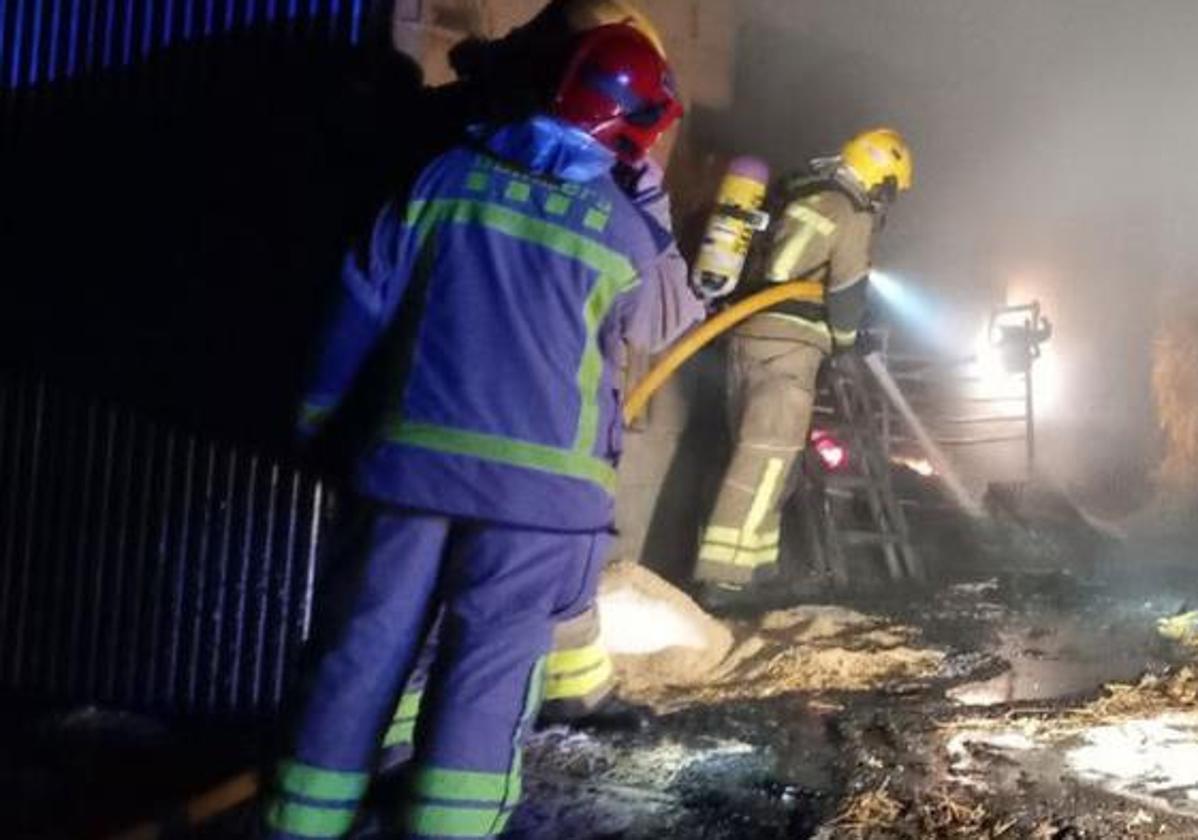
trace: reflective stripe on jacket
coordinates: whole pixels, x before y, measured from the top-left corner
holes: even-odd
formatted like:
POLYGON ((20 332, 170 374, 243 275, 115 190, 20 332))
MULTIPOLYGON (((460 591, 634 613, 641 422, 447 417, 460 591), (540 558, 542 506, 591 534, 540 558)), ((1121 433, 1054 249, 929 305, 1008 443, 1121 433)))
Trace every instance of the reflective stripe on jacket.
POLYGON ((746 284, 746 294, 761 290, 765 285, 816 276, 827 285, 824 305, 794 302, 786 302, 770 309, 770 316, 789 319, 810 333, 813 343, 851 347, 864 314, 874 219, 869 210, 859 207, 837 187, 826 184, 791 201, 773 226, 761 276, 756 281, 746 284))
MULTIPOLYGON (((378 347, 391 369, 383 417, 355 471, 359 491, 390 503, 464 517, 564 530, 605 528, 611 524, 616 461, 620 450, 619 396, 615 369, 623 339, 652 345, 673 337, 701 315, 701 306, 686 289, 662 288, 661 274, 650 270, 668 236, 628 200, 607 174, 581 184, 545 176, 481 150, 461 148, 441 157, 424 171, 403 211, 392 204, 379 215, 365 257, 348 259, 343 272, 345 290, 304 410, 315 424, 338 407, 368 355, 378 347)), ((540 149, 535 159, 562 165, 571 150, 540 149)), ((511 130, 531 132, 530 142, 544 141, 532 123, 511 130)))

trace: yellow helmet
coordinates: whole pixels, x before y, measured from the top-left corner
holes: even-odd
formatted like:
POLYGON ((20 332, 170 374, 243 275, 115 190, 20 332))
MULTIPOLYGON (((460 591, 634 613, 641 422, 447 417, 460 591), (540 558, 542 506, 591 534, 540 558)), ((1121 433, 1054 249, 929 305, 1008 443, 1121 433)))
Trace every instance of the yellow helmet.
POLYGON ((647 16, 628 0, 568 0, 566 7, 566 19, 571 29, 576 32, 585 32, 601 26, 620 23, 632 26, 646 36, 663 58, 667 57, 663 42, 659 33, 647 16))
POLYGON ((893 179, 895 189, 902 191, 909 189, 913 182, 913 161, 911 151, 898 131, 888 128, 877 128, 860 133, 845 144, 841 152, 842 162, 856 176, 868 192, 884 186, 889 179, 893 179))

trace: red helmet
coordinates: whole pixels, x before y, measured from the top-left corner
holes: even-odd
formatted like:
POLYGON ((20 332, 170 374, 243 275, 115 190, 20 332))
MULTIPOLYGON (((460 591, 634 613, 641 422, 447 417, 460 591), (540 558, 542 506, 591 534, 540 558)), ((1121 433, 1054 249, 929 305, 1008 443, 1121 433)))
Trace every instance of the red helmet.
POLYGON ((556 116, 581 128, 611 150, 625 163, 639 164, 658 140, 683 113, 670 68, 651 40, 630 24, 613 24, 594 28, 580 37, 556 94, 552 111, 556 116))

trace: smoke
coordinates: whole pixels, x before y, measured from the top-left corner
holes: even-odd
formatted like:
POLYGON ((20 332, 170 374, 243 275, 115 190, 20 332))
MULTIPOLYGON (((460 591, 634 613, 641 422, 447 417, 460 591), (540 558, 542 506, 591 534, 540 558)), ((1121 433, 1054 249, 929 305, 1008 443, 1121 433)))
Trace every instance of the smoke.
POLYGON ((1190 0, 1003 0, 745 0, 738 2, 737 77, 731 110, 694 114, 692 128, 703 145, 723 151, 762 154, 780 168, 835 150, 848 135, 875 124, 893 124, 907 134, 916 152, 916 188, 900 200, 878 242, 877 263, 941 302, 949 329, 965 353, 992 305, 1038 297, 1058 327, 1052 348, 1059 364, 1057 410, 1041 419, 1043 461, 1064 480, 1098 489, 1129 486, 1128 476, 1146 475, 1158 459, 1149 370, 1161 296, 1198 278, 1198 239, 1188 229, 1198 210, 1191 159, 1198 144, 1198 110, 1190 105, 1198 61, 1192 34, 1198 30, 1198 5, 1190 0))

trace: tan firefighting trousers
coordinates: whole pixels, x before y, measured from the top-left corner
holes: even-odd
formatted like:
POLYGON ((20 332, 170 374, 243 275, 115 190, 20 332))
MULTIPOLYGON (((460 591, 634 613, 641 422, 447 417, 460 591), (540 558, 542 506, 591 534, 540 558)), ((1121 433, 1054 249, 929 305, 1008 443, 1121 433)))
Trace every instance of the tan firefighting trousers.
POLYGON ((593 603, 584 613, 556 625, 554 629, 553 648, 546 660, 544 706, 547 713, 558 718, 570 718, 587 714, 602 702, 613 689, 613 664, 607 652, 600 642, 599 613, 593 603))
POLYGON ((817 374, 831 347, 825 325, 815 325, 784 316, 756 316, 732 334, 729 350, 728 387, 729 420, 733 439, 732 455, 713 511, 703 531, 695 573, 697 581, 738 586, 767 580, 777 574, 781 532, 781 507, 789 492, 788 477, 807 440, 814 406, 817 374))

